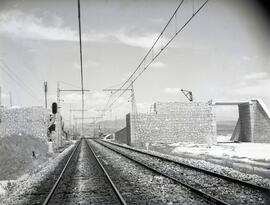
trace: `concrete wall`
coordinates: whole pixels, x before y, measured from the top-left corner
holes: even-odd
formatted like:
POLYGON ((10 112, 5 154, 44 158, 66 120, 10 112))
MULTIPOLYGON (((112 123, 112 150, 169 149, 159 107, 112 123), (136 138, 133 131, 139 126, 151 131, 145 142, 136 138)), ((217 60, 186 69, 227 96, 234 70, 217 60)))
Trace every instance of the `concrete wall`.
POLYGON ((0 136, 5 136, 15 134, 19 135, 21 134, 25 134, 37 137, 46 137, 46 127, 45 120, 48 115, 45 116, 45 112, 44 108, 40 107, 30 107, 28 108, 10 108, 12 109, 5 108, 1 108, 0 111, 0 136))
POLYGON ((126 127, 120 130, 115 133, 115 140, 120 143, 129 144, 129 142, 127 136, 127 129, 126 127))
POLYGON ((248 142, 252 141, 252 137, 253 133, 252 133, 251 118, 251 107, 248 101, 247 103, 243 103, 238 105, 239 110, 240 128, 240 138, 242 142, 248 142))
POLYGON ((147 142, 151 143, 155 142, 172 143, 179 142, 202 143, 216 143, 216 126, 215 117, 213 113, 212 108, 208 103, 196 102, 175 102, 171 103, 156 103, 154 107, 154 113, 148 114, 127 115, 127 139, 130 139, 129 144, 138 147, 144 146, 147 142))

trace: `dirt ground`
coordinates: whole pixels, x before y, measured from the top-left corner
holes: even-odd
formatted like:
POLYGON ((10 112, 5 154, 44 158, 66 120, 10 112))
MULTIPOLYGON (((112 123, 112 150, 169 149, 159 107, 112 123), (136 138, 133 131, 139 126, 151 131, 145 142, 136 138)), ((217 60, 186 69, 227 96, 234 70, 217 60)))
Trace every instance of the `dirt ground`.
POLYGON ((20 176, 31 170, 40 164, 45 162, 49 157, 47 153, 48 147, 46 141, 42 139, 33 136, 27 135, 13 135, 11 136, 7 136, 0 138, 0 180, 12 180, 16 179, 20 176))

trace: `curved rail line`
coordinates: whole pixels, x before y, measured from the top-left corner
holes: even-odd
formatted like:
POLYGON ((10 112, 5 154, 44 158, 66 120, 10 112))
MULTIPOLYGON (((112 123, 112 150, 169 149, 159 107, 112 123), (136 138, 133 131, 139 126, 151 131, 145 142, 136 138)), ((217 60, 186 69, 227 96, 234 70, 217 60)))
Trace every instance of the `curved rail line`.
POLYGON ((102 142, 110 144, 126 149, 134 151, 138 153, 144 154, 153 157, 160 159, 164 161, 171 162, 188 168, 205 173, 210 175, 224 179, 247 187, 262 191, 266 193, 270 194, 270 189, 266 187, 261 186, 251 183, 244 181, 231 177, 223 175, 218 173, 212 172, 212 171, 197 167, 181 162, 174 160, 169 159, 164 157, 153 154, 142 150, 140 150, 130 147, 115 143, 102 140, 102 142))
MULTIPOLYGON (((195 193, 200 196, 215 204, 225 205, 229 205, 230 204, 217 198, 208 194, 185 183, 179 180, 174 177, 170 176, 167 174, 159 171, 151 167, 146 164, 135 159, 124 154, 117 150, 115 150, 112 148, 96 140, 94 141, 98 143, 103 146, 104 146, 113 151, 138 164, 153 172, 165 177, 177 183, 178 183, 192 191, 194 193, 195 193)), ((112 143, 110 144, 114 144, 116 143, 112 143)), ((125 147, 123 146, 123 148, 127 148, 125 147)))
MULTIPOLYGON (((79 145, 81 144, 82 140, 84 140, 86 139, 81 139, 77 144, 69 158, 64 167, 62 171, 54 185, 43 203, 43 205, 48 205, 53 197, 54 194, 61 180, 63 180, 64 176, 64 174, 68 168, 70 164, 70 162, 72 158, 78 149, 79 145)), ((118 190, 109 176, 107 172, 96 155, 93 151, 91 147, 86 140, 86 144, 93 155, 95 159, 98 163, 100 167, 107 179, 112 188, 116 195, 121 205, 127 205, 125 201, 118 190)))

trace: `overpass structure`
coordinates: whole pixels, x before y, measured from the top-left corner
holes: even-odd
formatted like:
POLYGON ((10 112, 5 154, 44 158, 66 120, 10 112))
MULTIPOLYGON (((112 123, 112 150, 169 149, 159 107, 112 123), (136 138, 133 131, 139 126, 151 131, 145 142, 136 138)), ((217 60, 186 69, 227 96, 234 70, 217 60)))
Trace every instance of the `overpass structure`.
POLYGON ((222 102, 218 102, 212 101, 210 105, 217 106, 238 106, 239 116, 238 120, 231 138, 232 141, 248 142, 263 143, 270 143, 270 113, 261 99, 253 99, 250 101, 238 101, 222 102))

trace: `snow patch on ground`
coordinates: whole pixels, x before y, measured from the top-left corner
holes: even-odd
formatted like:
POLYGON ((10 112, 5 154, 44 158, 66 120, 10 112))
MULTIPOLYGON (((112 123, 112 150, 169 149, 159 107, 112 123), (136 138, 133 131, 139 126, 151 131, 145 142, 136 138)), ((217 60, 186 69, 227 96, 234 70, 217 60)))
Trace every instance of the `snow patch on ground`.
MULTIPOLYGON (((157 147, 150 147, 154 150, 142 150, 153 154, 159 156, 175 161, 193 166, 203 169, 207 170, 227 176, 228 176, 244 181, 270 188, 270 179, 263 177, 260 176, 256 174, 246 173, 247 172, 244 173, 238 170, 222 165, 217 164, 212 162, 209 162, 204 159, 193 158, 189 157, 182 153, 178 154, 174 153, 171 153, 171 147, 167 147, 169 146, 165 144, 156 144, 157 147), (155 148, 159 148, 159 149, 155 150, 155 148)), ((140 150, 140 149, 132 147, 129 148, 136 150, 140 150)), ((126 146, 130 147, 127 145, 123 145, 121 146, 126 146)), ((175 143, 175 144, 176 145, 181 143, 175 143)))
POLYGON ((217 138, 217 142, 232 142, 230 140, 232 135, 230 134, 226 135, 218 135, 217 138))
POLYGON ((0 181, 0 195, 2 195, 6 194, 6 189, 5 188, 6 186, 4 182, 2 181, 0 181))
POLYGON ((173 153, 187 153, 197 155, 209 155, 215 157, 221 157, 232 158, 232 157, 251 160, 256 160, 269 161, 270 163, 270 144, 256 143, 218 143, 217 145, 213 145, 209 148, 207 145, 197 144, 191 144, 176 143, 169 145, 176 148, 171 152, 173 153))
POLYGON ((7 191, 9 184, 11 184, 15 182, 17 180, 1 180, 0 183, 0 195, 4 195, 8 192, 7 191))

